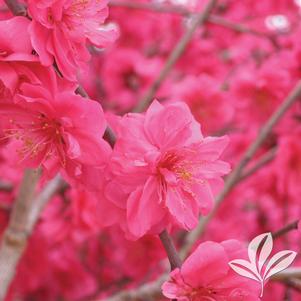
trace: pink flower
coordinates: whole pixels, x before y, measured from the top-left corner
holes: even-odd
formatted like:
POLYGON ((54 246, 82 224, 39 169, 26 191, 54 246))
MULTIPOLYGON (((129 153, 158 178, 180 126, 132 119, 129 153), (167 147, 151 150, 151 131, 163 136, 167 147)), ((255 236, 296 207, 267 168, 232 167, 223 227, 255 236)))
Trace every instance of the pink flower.
POLYGON ((62 168, 71 178, 80 178, 83 169, 87 166, 100 166, 110 149, 108 145, 102 138, 106 124, 101 106, 96 102, 88 100, 74 94, 68 89, 62 91, 57 89, 58 84, 54 87, 50 87, 23 83, 19 88, 19 93, 15 96, 14 101, 1 103, 0 110, 0 116, 7 121, 5 131, 7 138, 15 138, 9 145, 17 154, 19 161, 28 166, 43 166, 51 177, 62 168))
POLYGON ((102 25, 107 17, 108 13, 107 4, 107 0, 62 0, 58 1, 52 0, 28 0, 28 10, 32 20, 30 27, 31 40, 35 50, 38 54, 43 65, 50 66, 55 61, 63 75, 69 80, 76 81, 77 68, 82 68, 91 56, 86 48, 86 40, 96 46, 101 47, 105 45, 116 38, 116 33, 114 29, 110 27, 106 28, 102 25))
POLYGON ((185 229, 192 229, 197 225, 199 213, 206 214, 210 211, 215 193, 220 188, 222 183, 221 176, 229 172, 229 165, 218 159, 228 142, 227 137, 214 138, 210 137, 204 138, 201 133, 200 126, 193 118, 187 106, 183 103, 176 103, 164 106, 155 101, 147 111, 145 115, 137 114, 129 114, 120 120, 117 131, 118 137, 112 157, 111 170, 113 179, 107 186, 105 191, 106 197, 112 201, 117 207, 125 210, 127 226, 131 235, 137 238, 147 233, 158 233, 170 225, 177 225, 185 229))
POLYGON ((205 74, 202 74, 197 77, 195 76, 186 76, 183 80, 176 82, 172 90, 172 98, 175 99, 185 101, 188 105, 197 121, 202 122, 205 133, 212 133, 222 129, 230 123, 234 112, 232 104, 228 98, 227 92, 223 91, 219 82, 215 78, 205 74))
MULTIPOLYGON (((9 61, 29 61, 36 60, 32 54, 33 49, 31 45, 30 38, 28 33, 28 29, 30 22, 27 18, 23 17, 15 17, 10 19, 0 21, 0 62, 9 61), (16 39, 19 41, 16 43, 16 39)), ((0 69, 3 73, 4 70, 0 69)))
MULTIPOLYGON (((24 72, 26 68, 25 66, 31 66, 26 69, 34 69, 33 65, 37 65, 38 58, 31 53, 33 49, 31 45, 28 29, 30 22, 26 17, 15 17, 7 20, 0 21, 0 99, 10 99, 14 93, 19 82, 25 79, 24 72)), ((32 71, 28 72, 32 74, 32 71)))
POLYGON ((159 59, 153 58, 149 58, 139 52, 138 50, 119 46, 109 51, 106 58, 103 63, 100 76, 105 93, 106 106, 113 109, 118 112, 126 112, 130 111, 140 98, 145 94, 147 89, 161 69, 161 63, 159 59))
POLYGON ((233 259, 245 257, 246 253, 245 248, 237 241, 233 240, 229 240, 221 243, 209 242, 202 243, 198 247, 186 260, 180 269, 178 268, 172 271, 170 275, 170 279, 163 284, 162 289, 165 297, 182 301, 238 301, 242 300, 247 301, 259 301, 259 288, 256 282, 240 276, 230 269, 228 263, 233 259))
POLYGON ((262 125, 274 111, 276 106, 278 106, 287 95, 292 86, 290 75, 288 71, 281 66, 281 57, 273 60, 267 61, 259 68, 254 64, 242 69, 238 72, 233 82, 232 94, 232 98, 236 99, 237 115, 237 120, 239 124, 248 128, 251 122, 255 128, 262 127, 262 125))
POLYGON ((75 188, 65 192, 64 198, 57 197, 52 200, 44 212, 42 218, 43 222, 40 226, 45 236, 55 242, 62 242, 66 240, 72 240, 78 243, 82 242, 99 232, 99 220, 97 214, 98 212, 97 207, 99 200, 95 198, 94 194, 81 187, 79 189, 75 187, 75 188))

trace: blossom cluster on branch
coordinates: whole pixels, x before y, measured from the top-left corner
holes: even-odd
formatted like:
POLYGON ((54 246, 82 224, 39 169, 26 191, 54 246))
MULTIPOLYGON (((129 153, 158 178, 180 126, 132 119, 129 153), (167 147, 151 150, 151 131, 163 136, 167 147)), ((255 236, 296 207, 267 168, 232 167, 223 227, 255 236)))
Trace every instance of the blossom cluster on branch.
MULTIPOLYGON (((119 292, 127 292, 160 277, 166 270, 166 257, 170 260, 171 270, 160 291, 150 291, 144 300, 217 301, 260 301, 260 284, 235 273, 229 266, 230 260, 247 258, 246 242, 263 232, 276 232, 275 251, 286 248, 300 252, 301 231, 293 231, 301 218, 300 186, 301 176, 301 121, 299 81, 301 76, 301 2, 296 0, 262 1, 206 0, 134 0, 27 0, 21 3, 12 0, 0 1, 0 273, 9 273, 8 289, 0 289, 0 300, 72 301, 104 300, 115 294, 118 300, 130 300, 130 297, 117 297, 119 292), (14 229, 15 210, 22 209, 22 192, 28 168, 42 172, 36 190, 43 194, 48 181, 59 176, 66 184, 57 188, 42 205, 33 203, 24 212, 41 208, 41 216, 32 232, 25 231, 26 248, 24 252, 7 238, 14 229), (276 122, 262 134, 261 129, 277 109, 291 97, 291 107, 280 112, 276 122), (21 260, 7 268, 2 258, 7 245, 20 255, 21 260), (265 138, 256 154, 248 156, 248 147, 261 136, 265 138), (194 246, 182 263, 176 251, 190 244, 194 246), (189 233, 200 226, 204 219, 203 235, 191 242, 189 233), (230 189, 231 169, 241 172, 230 189), (13 6, 21 8, 27 13, 17 14, 13 6), (245 167, 240 157, 252 162, 245 167), (150 102, 149 95, 156 95, 150 102)), ((263 301, 300 301, 301 279, 292 276, 284 281, 267 284, 263 301)), ((298 255, 294 263, 297 268, 301 261, 298 255)))

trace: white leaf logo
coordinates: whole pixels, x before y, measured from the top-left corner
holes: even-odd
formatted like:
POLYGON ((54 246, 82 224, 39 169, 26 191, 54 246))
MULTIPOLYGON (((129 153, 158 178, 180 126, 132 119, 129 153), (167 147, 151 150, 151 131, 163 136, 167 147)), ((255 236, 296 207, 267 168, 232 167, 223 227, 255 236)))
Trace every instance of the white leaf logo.
POLYGON ((248 247, 248 256, 250 261, 248 261, 241 259, 232 260, 229 264, 232 269, 237 273, 242 276, 256 281, 261 284, 261 292, 260 297, 264 296, 263 295, 264 285, 269 278, 279 272, 285 269, 292 263, 298 253, 288 250, 281 251, 271 257, 269 261, 268 260, 273 248, 273 241, 271 233, 264 233, 254 238, 250 243, 248 247))

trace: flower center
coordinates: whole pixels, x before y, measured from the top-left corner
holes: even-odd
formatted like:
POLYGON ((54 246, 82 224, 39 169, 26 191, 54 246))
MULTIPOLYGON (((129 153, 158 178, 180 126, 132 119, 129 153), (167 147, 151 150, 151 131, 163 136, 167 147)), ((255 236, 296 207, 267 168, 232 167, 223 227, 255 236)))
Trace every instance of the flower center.
POLYGON ((159 162, 158 166, 157 164, 158 173, 161 174, 160 169, 166 169, 171 172, 175 174, 178 179, 186 181, 190 181, 193 177, 193 162, 186 158, 184 152, 170 151, 163 156, 159 162))
POLYGON ((85 27, 85 22, 87 18, 88 17, 97 13, 95 11, 96 8, 93 8, 93 5, 91 0, 74 0, 68 8, 66 9, 65 14, 65 21, 69 30, 73 31, 80 27, 81 28, 85 27))
POLYGON ((54 155, 58 156, 62 165, 65 166, 66 162, 64 151, 64 142, 61 131, 61 125, 55 120, 47 118, 44 114, 40 114, 30 121, 25 117, 22 121, 11 119, 9 120, 11 127, 5 130, 5 134, 6 138, 14 138, 22 142, 22 146, 17 151, 22 160, 28 159, 39 158, 41 163, 45 161, 54 155))
POLYGON ((186 296, 192 301, 214 301, 218 300, 214 297, 218 294, 217 293, 214 289, 202 287, 200 288, 193 288, 186 293, 186 296))

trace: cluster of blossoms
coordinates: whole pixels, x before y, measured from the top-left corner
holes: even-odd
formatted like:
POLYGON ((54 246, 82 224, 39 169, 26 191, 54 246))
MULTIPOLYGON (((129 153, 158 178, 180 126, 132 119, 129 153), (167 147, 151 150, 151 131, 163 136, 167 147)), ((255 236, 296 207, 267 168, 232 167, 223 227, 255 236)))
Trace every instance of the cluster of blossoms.
MULTIPOLYGON (((301 3, 296 0, 281 0, 247 1, 220 0, 212 12, 212 18, 203 26, 197 29, 186 50, 157 92, 156 98, 143 113, 132 113, 159 74, 169 54, 190 25, 189 15, 202 11, 207 2, 202 0, 170 1, 134 0, 137 4, 170 7, 171 12, 162 14, 152 10, 133 9, 127 0, 128 6, 106 0, 25 0, 27 16, 13 16, 0 1, 0 79, 0 184, 7 183, 14 187, 0 186, 0 235, 5 230, 25 167, 42 169, 40 188, 59 173, 69 186, 54 195, 45 209, 31 238, 6 300, 69 301, 101 300, 121 290, 129 289, 159 277, 165 270, 165 253, 157 235, 165 231, 170 232, 179 248, 184 244, 186 234, 198 225, 199 218, 212 212, 215 198, 223 188, 223 177, 227 175, 259 132, 261 127, 301 77, 300 17, 301 3), (108 128, 116 135, 116 141, 109 143, 105 133, 108 128), (242 24, 226 27, 219 22, 220 18, 242 24), (186 14, 176 14, 175 5, 186 14), (91 98, 83 97, 82 86, 91 98), (242 26, 253 29, 236 31, 242 26)), ((247 256, 244 243, 260 233, 274 231, 286 224, 301 217, 300 189, 301 173, 301 117, 300 104, 296 103, 274 129, 254 160, 273 150, 274 158, 254 175, 241 182, 226 198, 202 238, 180 268, 174 269, 162 287, 163 295, 155 300, 173 299, 184 301, 259 301, 259 284, 236 274, 228 265, 231 260, 247 256)), ((287 294, 286 287, 278 282, 267 286, 263 301, 281 301, 287 294)), ((283 247, 300 251, 300 233, 294 231, 276 242, 276 249, 283 247)), ((290 297, 292 301, 299 301, 301 296, 292 290, 290 297)), ((301 263, 297 256, 296 265, 301 263)))

